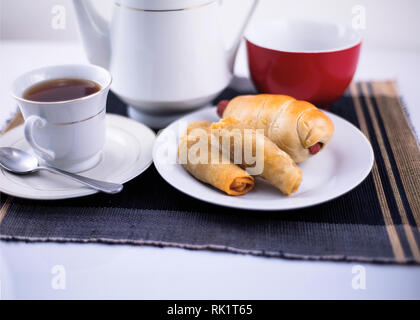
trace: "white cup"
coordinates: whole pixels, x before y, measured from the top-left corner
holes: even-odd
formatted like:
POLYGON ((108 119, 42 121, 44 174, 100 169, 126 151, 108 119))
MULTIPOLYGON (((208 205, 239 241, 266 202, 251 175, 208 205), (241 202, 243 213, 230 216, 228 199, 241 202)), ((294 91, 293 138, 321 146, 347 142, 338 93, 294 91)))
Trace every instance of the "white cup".
POLYGON ((112 80, 110 73, 106 70, 100 67, 92 65, 58 65, 37 69, 24 74, 17 78, 12 85, 12 96, 16 99, 25 120, 24 131, 26 139, 36 154, 48 165, 72 172, 84 171, 96 165, 100 159, 102 149, 105 142, 106 126, 105 122, 106 104, 107 97, 112 80), (79 78, 93 81, 100 85, 100 91, 87 96, 71 100, 52 102, 38 102, 25 99, 24 94, 27 89, 40 82, 61 78, 79 78))

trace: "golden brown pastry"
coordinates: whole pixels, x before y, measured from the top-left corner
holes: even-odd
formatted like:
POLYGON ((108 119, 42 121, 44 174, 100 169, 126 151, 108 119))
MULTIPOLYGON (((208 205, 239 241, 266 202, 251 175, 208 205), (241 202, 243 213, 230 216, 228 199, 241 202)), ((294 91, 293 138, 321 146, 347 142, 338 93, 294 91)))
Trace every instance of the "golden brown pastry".
POLYGON ((210 151, 205 157, 205 161, 200 162, 199 148, 196 148, 198 143, 206 142, 209 151, 210 150, 210 142, 209 129, 211 124, 205 120, 191 123, 187 129, 187 134, 181 138, 178 150, 178 155, 180 161, 188 172, 197 179, 203 182, 211 185, 223 191, 229 195, 236 196, 243 195, 253 189, 254 185, 254 179, 247 172, 231 162, 228 158, 224 157, 218 149, 213 149, 213 155, 210 151), (219 161, 214 161, 211 156, 215 157, 219 161))
POLYGON ((260 95, 239 96, 230 101, 225 100, 220 102, 218 106, 218 113, 222 118, 232 117, 245 124, 253 126, 258 129, 264 129, 265 135, 279 147, 290 155, 295 162, 299 163, 305 161, 312 155, 316 154, 326 146, 332 138, 334 131, 334 125, 330 118, 309 102, 299 101, 289 96, 283 95, 260 94, 260 95))
POLYGON ((271 184, 287 195, 297 191, 302 179, 302 172, 288 154, 283 151, 262 133, 257 132, 255 128, 241 123, 231 117, 229 117, 211 125, 211 134, 217 138, 216 140, 223 151, 228 149, 231 159, 235 164, 241 161, 240 166, 247 168, 248 174, 260 176, 265 179, 271 184), (248 145, 248 152, 255 160, 250 163, 245 151, 248 145), (260 173, 254 172, 250 172, 249 168, 260 169, 260 173), (240 150, 241 157, 234 153, 240 150))

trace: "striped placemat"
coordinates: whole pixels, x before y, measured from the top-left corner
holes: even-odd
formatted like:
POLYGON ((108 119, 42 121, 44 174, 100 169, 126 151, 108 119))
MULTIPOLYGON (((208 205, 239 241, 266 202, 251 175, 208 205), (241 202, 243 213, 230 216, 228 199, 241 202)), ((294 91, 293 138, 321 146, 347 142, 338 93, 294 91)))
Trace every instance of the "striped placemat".
MULTIPOLYGON (((331 107, 331 111, 356 125, 371 141, 375 155, 374 167, 367 179, 352 191, 340 198, 318 206, 290 212, 247 212, 210 205, 191 198, 179 192, 167 184, 158 174, 153 166, 138 178, 126 184, 123 193, 111 196, 100 194, 78 199, 55 201, 31 201, 1 195, 0 224, 0 238, 6 240, 76 242, 95 242, 179 247, 189 249, 214 250, 284 258, 391 263, 411 263, 420 264, 420 154, 418 142, 412 130, 397 92, 395 83, 389 81, 353 83, 346 94, 331 107)), ((108 100, 108 112, 126 114, 126 108, 112 93, 108 100)), ((217 99, 232 98, 240 93, 228 89, 217 99)), ((17 118, 9 124, 8 130, 22 123, 22 118, 17 118)))
POLYGON ((420 226, 420 154, 418 142, 411 128, 398 95, 395 84, 391 82, 377 83, 365 83, 353 84, 350 89, 354 99, 354 104, 360 128, 371 142, 375 153, 375 160, 372 171, 375 188, 388 235, 396 261, 405 261, 408 255, 412 256, 416 262, 420 262, 419 236, 420 226), (395 225, 403 225, 402 231, 398 229, 395 225), (403 242, 409 243, 404 249, 403 242))

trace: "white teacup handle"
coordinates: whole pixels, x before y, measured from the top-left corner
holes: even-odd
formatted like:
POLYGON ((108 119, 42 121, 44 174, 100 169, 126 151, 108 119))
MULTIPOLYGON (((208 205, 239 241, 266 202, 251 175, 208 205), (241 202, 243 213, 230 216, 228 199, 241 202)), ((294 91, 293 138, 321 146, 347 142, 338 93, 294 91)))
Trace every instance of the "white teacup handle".
POLYGON ((42 128, 47 124, 47 120, 41 117, 34 115, 32 115, 25 119, 24 132, 25 138, 30 145, 43 159, 51 161, 55 159, 55 152, 44 148, 38 145, 34 138, 33 132, 37 128, 42 128))

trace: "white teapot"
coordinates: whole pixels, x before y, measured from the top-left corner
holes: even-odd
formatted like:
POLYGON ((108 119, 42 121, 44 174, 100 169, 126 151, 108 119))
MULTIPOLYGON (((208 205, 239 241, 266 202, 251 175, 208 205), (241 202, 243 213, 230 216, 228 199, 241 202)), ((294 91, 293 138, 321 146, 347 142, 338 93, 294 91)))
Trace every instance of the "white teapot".
POLYGON ((154 127, 161 127, 183 113, 207 104, 229 85, 232 77, 235 57, 245 28, 258 2, 255 0, 233 44, 229 47, 225 46, 218 24, 219 0, 114 0, 114 13, 110 24, 97 14, 89 0, 73 0, 74 5, 85 48, 90 62, 109 69, 113 77, 112 91, 129 106, 129 115, 154 127))

